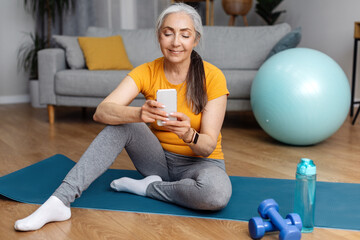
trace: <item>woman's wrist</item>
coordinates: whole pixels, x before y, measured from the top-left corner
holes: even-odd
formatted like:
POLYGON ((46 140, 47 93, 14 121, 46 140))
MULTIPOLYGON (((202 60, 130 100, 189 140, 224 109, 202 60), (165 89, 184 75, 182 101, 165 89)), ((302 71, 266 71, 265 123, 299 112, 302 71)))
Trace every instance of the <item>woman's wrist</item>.
POLYGON ((186 143, 190 145, 196 144, 198 140, 199 136, 199 134, 194 128, 190 128, 188 132, 184 135, 187 136, 182 140, 186 143), (191 138, 188 137, 192 136, 191 137, 191 138))
POLYGON ((189 128, 189 129, 185 134, 183 139, 182 139, 185 143, 189 144, 192 143, 194 137, 195 131, 193 128, 189 128))
POLYGON ((189 144, 196 144, 198 140, 199 136, 199 134, 194 128, 194 132, 191 143, 189 144))

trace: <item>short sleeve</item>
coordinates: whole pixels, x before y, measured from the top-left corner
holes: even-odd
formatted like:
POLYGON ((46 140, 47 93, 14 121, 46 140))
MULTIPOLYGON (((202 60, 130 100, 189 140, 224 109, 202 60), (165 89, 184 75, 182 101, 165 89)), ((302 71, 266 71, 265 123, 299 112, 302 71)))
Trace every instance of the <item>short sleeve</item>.
POLYGON ((226 79, 222 71, 213 65, 206 62, 204 62, 204 66, 206 79, 207 92, 208 98, 209 101, 217 98, 224 95, 229 95, 229 92, 227 88, 226 79))
POLYGON ((138 88, 141 93, 143 93, 144 89, 148 89, 146 88, 146 84, 148 84, 148 81, 146 81, 150 75, 151 74, 151 72, 147 62, 144 64, 140 65, 132 70, 128 75, 133 79, 138 88))

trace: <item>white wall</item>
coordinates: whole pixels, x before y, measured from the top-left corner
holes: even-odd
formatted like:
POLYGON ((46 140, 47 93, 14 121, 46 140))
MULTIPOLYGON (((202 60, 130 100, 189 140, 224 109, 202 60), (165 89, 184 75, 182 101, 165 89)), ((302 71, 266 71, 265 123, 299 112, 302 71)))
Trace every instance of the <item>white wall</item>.
POLYGON ((17 52, 20 45, 28 36, 23 32, 31 32, 34 28, 34 22, 30 14, 26 13, 23 6, 23 0, 1 0, 0 3, 0 104, 4 103, 25 102, 29 100, 28 93, 28 84, 27 75, 22 71, 18 71, 17 66, 17 52))
MULTIPOLYGON (((334 59, 343 69, 350 81, 352 69, 354 21, 360 21, 360 0, 354 0, 340 1, 336 0, 285 0, 278 8, 288 11, 281 16, 278 22, 287 22, 294 28, 301 26, 302 28, 303 37, 300 46, 316 49, 325 53, 334 59)), ((17 60, 16 59, 17 50, 24 37, 23 31, 32 31, 34 23, 30 15, 25 12, 23 6, 23 0, 0 0, 0 45, 1 49, 0 60, 0 103, 16 99, 24 99, 28 93, 26 76, 22 72, 18 73, 16 67, 17 60)), ((143 26, 145 21, 136 19, 141 17, 149 19, 154 18, 155 13, 159 12, 169 0, 96 0, 97 20, 97 26, 107 27, 111 25, 114 29, 119 28, 135 28, 139 25, 143 26), (138 10, 144 4, 149 5, 148 1, 154 2, 154 7, 148 11, 148 16, 143 15, 147 12, 138 10), (109 17, 108 12, 113 11, 113 15, 109 17), (109 9, 108 3, 112 4, 109 9)), ((222 9, 221 0, 215 0, 215 25, 227 25, 229 18, 222 9)), ((254 6, 248 15, 248 20, 250 25, 266 25, 263 21, 254 11, 254 6)), ((357 83, 356 96, 360 99, 360 79, 357 83)), ((240 26, 244 25, 240 16, 236 21, 236 25, 240 26)), ((360 58, 359 60, 358 73, 360 78, 360 58)), ((149 25, 154 22, 149 20, 149 25)), ((256 1, 253 0, 255 6, 256 1)))

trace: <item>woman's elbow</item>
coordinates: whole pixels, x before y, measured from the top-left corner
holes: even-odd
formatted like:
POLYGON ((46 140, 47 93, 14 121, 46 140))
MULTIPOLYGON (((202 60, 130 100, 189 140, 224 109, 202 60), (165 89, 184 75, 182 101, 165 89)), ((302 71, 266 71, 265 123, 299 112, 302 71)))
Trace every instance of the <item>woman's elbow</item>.
POLYGON ((93 120, 96 122, 100 122, 100 118, 98 113, 96 111, 93 115, 93 120))
POLYGON ((96 109, 95 113, 93 115, 93 120, 96 122, 103 122, 103 114, 101 110, 101 106, 99 105, 96 109))
POLYGON ((99 122, 99 117, 97 113, 95 112, 93 115, 93 119, 95 122, 99 122))
POLYGON ((202 154, 201 155, 201 156, 206 157, 210 156, 212 154, 216 147, 216 143, 214 144, 210 144, 206 147, 208 148, 205 148, 202 154))

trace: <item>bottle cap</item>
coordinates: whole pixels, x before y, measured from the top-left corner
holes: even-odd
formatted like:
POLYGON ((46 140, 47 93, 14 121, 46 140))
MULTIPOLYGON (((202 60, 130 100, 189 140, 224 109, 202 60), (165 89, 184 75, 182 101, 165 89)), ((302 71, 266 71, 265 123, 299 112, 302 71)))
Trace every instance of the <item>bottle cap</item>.
POLYGON ((312 175, 316 174, 316 167, 313 161, 313 160, 306 158, 301 158, 301 161, 298 163, 297 168, 297 173, 303 175, 312 175))

